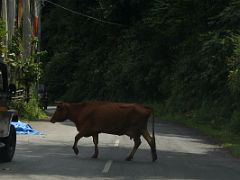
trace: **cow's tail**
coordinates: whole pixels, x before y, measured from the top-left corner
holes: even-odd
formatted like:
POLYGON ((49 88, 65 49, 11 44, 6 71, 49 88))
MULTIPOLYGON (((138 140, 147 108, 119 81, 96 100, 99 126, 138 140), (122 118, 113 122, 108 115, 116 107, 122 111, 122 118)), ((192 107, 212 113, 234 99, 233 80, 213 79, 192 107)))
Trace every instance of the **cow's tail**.
POLYGON ((145 107, 149 110, 150 110, 151 114, 149 117, 153 116, 152 117, 152 138, 150 143, 149 141, 149 144, 151 148, 152 155, 153 161, 156 161, 157 159, 156 145, 155 136, 155 122, 154 109, 149 107, 145 107))
POLYGON ((150 149, 152 149, 152 155, 153 161, 156 161, 157 159, 156 145, 155 136, 155 120, 154 111, 152 108, 152 138, 153 142, 152 146, 154 146, 150 149))
POLYGON ((154 145, 155 143, 155 122, 154 109, 146 106, 143 106, 146 108, 151 111, 151 114, 150 118, 152 115, 152 137, 154 141, 154 145))
POLYGON ((155 122, 154 111, 152 108, 152 135, 154 147, 156 148, 155 137, 155 122))

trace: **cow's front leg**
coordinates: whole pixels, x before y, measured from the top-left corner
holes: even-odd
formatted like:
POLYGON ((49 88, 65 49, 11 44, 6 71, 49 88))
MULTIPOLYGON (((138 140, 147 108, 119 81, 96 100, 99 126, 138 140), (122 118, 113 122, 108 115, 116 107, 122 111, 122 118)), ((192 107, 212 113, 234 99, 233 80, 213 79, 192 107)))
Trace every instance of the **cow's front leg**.
POLYGON ((135 153, 139 146, 140 146, 141 142, 141 140, 139 136, 138 138, 134 138, 134 147, 132 151, 128 157, 125 159, 128 161, 132 160, 135 153))
POLYGON ((82 139, 83 135, 80 133, 78 133, 75 137, 75 141, 73 147, 72 147, 76 155, 78 155, 79 151, 77 147, 77 144, 81 137, 82 139))
POLYGON ((98 156, 99 151, 98 150, 98 134, 92 136, 93 138, 93 142, 95 146, 95 151, 92 157, 93 158, 97 158, 98 156))

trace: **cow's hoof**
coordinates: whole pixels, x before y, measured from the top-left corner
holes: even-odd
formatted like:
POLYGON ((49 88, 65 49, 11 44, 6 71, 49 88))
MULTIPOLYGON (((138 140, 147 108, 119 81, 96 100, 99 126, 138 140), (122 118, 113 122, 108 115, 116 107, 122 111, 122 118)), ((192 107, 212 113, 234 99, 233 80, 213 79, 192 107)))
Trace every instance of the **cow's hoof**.
POLYGON ((73 148, 75 154, 78 155, 79 154, 79 150, 77 148, 73 148))
POLYGON ((129 161, 133 160, 132 159, 132 157, 128 157, 124 160, 129 161))
POLYGON ((152 161, 155 162, 157 160, 157 156, 156 153, 153 157, 152 161))
POLYGON ((98 158, 98 155, 94 154, 91 158, 96 159, 98 158))
POLYGON ((152 161, 155 162, 157 159, 157 157, 154 157, 152 161))

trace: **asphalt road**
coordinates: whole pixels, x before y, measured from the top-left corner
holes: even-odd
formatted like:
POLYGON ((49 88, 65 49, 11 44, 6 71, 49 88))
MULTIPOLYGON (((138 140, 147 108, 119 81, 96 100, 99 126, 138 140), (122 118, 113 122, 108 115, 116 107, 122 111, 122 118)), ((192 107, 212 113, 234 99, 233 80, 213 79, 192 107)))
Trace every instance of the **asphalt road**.
POLYGON ((101 134, 99 138, 99 159, 90 159, 94 149, 92 138, 84 138, 79 141, 78 147, 80 152, 77 157, 73 152, 72 147, 77 131, 71 122, 60 123, 52 124, 47 121, 30 122, 33 128, 43 133, 43 135, 33 136, 35 135, 17 135, 17 146, 15 156, 11 163, 4 163, 0 164, 0 180, 13 180, 15 179, 30 180, 87 179, 118 179, 122 180, 129 179, 165 179, 170 180, 177 179, 228 180, 240 180, 240 160, 236 159, 232 157, 218 146, 211 143, 203 136, 192 130, 171 123, 161 122, 157 122, 156 127, 156 138, 158 158, 156 162, 151 162, 150 148, 143 138, 142 143, 135 155, 133 161, 128 162, 124 160, 133 147, 133 142, 126 136, 117 136, 101 134))

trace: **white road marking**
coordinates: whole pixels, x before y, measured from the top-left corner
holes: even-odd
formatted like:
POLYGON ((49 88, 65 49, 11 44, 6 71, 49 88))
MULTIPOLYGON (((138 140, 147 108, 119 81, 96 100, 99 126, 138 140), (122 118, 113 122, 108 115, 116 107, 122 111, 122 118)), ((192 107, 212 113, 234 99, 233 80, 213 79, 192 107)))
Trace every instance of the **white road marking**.
POLYGON ((119 139, 115 141, 114 147, 118 147, 119 145, 120 140, 119 139))
MULTIPOLYGON (((111 166, 113 162, 113 160, 108 160, 105 165, 103 171, 102 169, 102 173, 108 173, 111 166)), ((119 145, 120 140, 118 139, 117 139, 114 144, 114 147, 118 147, 119 145)))
POLYGON ((104 167, 104 168, 102 172, 103 173, 108 173, 109 170, 113 161, 112 160, 108 160, 104 167))

